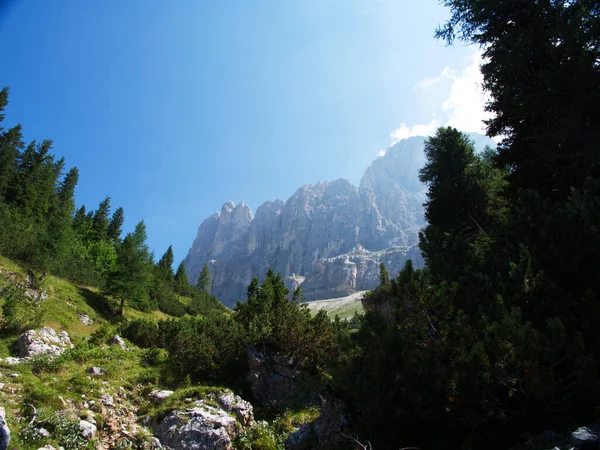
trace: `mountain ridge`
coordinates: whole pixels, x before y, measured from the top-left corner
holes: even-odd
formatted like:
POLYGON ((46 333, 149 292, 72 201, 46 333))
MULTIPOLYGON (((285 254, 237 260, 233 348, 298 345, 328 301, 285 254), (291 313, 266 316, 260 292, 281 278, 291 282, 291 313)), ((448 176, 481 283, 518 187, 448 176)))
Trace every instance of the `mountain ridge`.
POLYGON ((408 258, 417 266, 422 266, 422 259, 417 246, 419 230, 425 225, 422 205, 426 198, 426 187, 418 180, 418 170, 425 162, 423 146, 426 137, 413 137, 400 141, 389 148, 384 155, 375 159, 365 171, 358 186, 343 178, 301 186, 288 200, 276 200, 263 202, 254 213, 246 203, 225 202, 220 211, 210 216, 201 223, 195 240, 184 261, 188 278, 194 283, 204 263, 209 263, 212 276, 212 293, 228 306, 233 306, 236 300, 245 300, 246 288, 253 277, 263 278, 270 267, 281 274, 291 290, 300 284, 308 300, 338 297, 373 288, 378 284, 379 262, 384 262, 392 274, 399 271, 408 258))

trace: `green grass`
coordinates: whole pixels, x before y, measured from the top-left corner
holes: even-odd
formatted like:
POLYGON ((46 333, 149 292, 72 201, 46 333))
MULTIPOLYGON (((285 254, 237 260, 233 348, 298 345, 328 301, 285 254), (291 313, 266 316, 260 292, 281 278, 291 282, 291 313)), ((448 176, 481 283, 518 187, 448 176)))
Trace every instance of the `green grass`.
POLYGON ((333 317, 337 316, 344 320, 352 318, 356 314, 364 314, 364 309, 361 302, 359 301, 346 304, 341 306, 327 311, 329 316, 333 317))

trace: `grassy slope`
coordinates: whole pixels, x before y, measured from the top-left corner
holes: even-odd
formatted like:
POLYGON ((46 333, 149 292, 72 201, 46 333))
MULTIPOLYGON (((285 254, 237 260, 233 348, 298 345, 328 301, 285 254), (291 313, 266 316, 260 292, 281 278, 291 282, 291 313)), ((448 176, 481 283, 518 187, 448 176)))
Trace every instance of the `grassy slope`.
POLYGON ((338 316, 342 319, 348 320, 356 314, 363 314, 364 310, 361 301, 362 296, 368 291, 361 291, 345 297, 323 300, 314 301, 306 303, 307 307, 314 313, 320 310, 325 310, 330 317, 338 316))
MULTIPOLYGON (((152 349, 144 350, 129 344, 127 350, 104 344, 114 331, 113 323, 121 319, 114 316, 106 306, 106 300, 96 288, 75 285, 65 280, 49 275, 42 280, 40 287, 49 297, 41 302, 43 312, 43 325, 68 332, 75 347, 55 359, 39 358, 13 366, 0 361, 0 393, 11 433, 10 449, 34 450, 45 445, 63 446, 65 450, 90 448, 149 448, 149 430, 139 426, 140 419, 148 416, 155 421, 168 411, 187 405, 190 399, 205 398, 208 393, 219 391, 225 388, 206 385, 189 386, 174 378, 163 350, 152 349), (95 440, 88 442, 78 437, 78 419, 84 419, 90 409, 98 426, 98 434, 95 440), (148 394, 154 389, 170 389, 176 392, 158 407, 149 401, 148 394), (104 395, 111 395, 117 404, 113 410, 102 407, 99 398, 104 395), (52 436, 41 438, 26 430, 45 426, 52 436), (101 367, 106 375, 92 376, 85 371, 91 367, 101 367), (79 318, 83 313, 93 321, 85 326, 79 318), (123 427, 130 431, 127 435, 121 432, 123 427), (27 427, 33 418, 35 427, 27 427)), ((268 429, 276 438, 280 449, 285 437, 304 423, 314 420, 319 414, 318 408, 307 408, 272 417, 268 429)), ((6 282, 8 274, 16 283, 23 283, 28 272, 22 266, 0 256, 0 281, 6 282)), ((14 356, 12 348, 19 335, 6 336, 0 333, 0 358, 14 356)), ((164 319, 171 317, 158 311, 146 313, 127 308, 124 315, 125 320, 140 318, 164 319)), ((180 300, 186 305, 190 300, 181 296, 180 300)), ((0 295, 0 307, 5 303, 0 295)))
MULTIPOLYGON (((51 362, 43 358, 15 365, 0 363, 0 390, 6 410, 8 423, 12 433, 10 446, 20 449, 36 449, 46 444, 69 446, 59 431, 54 431, 51 438, 37 439, 27 439, 29 433, 22 433, 32 416, 33 405, 37 411, 36 422, 43 420, 47 428, 57 427, 56 422, 63 414, 57 411, 67 411, 68 423, 74 423, 87 408, 85 403, 93 399, 98 406, 100 396, 106 394, 116 398, 125 397, 119 400, 128 410, 148 414, 154 414, 156 407, 149 403, 147 395, 151 390, 159 388, 177 389, 166 365, 164 352, 139 349, 131 345, 126 351, 117 346, 103 346, 101 337, 95 345, 88 344, 90 336, 100 329, 109 327, 118 319, 106 307, 106 300, 96 288, 74 285, 64 280, 48 275, 42 281, 39 288, 49 296, 40 303, 43 314, 43 325, 68 332, 75 347, 62 356, 51 362), (100 367, 107 373, 101 377, 90 376, 85 370, 93 366, 100 367), (80 318, 85 313, 93 322, 85 326, 80 318)), ((21 266, 0 256, 1 277, 5 282, 7 275, 20 284, 26 279, 26 270, 21 266)), ((108 439, 108 435, 114 435, 113 422, 124 420, 97 412, 94 417, 99 423, 100 437, 108 439)), ((12 348, 19 335, 0 335, 0 357, 13 356, 12 348)), ((142 318, 164 319, 170 317, 158 311, 146 313, 126 308, 125 319, 142 318)), ((197 390, 197 394, 223 388, 202 387, 197 390)), ((73 437, 72 448, 87 448, 73 437)), ((137 426, 133 419, 130 424, 135 430, 137 426)), ((121 445, 128 445, 123 436, 121 445)), ((0 307, 5 301, 0 297, 0 307)), ((141 436, 142 440, 149 438, 141 436)))

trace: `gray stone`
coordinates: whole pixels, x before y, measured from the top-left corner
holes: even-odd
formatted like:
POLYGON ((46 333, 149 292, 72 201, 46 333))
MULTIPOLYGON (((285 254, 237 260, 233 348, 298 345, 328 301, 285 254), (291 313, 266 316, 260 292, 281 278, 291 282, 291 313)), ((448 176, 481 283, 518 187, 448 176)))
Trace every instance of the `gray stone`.
POLYGON ((47 429, 43 428, 38 428, 37 431, 39 435, 45 438, 49 438, 51 435, 49 431, 47 429))
POLYGON ((168 390, 155 390, 150 393, 149 396, 155 405, 156 404, 161 404, 170 396, 174 393, 174 391, 168 390))
POLYGON ((183 411, 172 411, 160 422, 155 431, 155 435, 163 445, 174 450, 202 449, 219 450, 233 450, 232 442, 240 431, 235 419, 221 409, 207 405, 200 401, 196 407, 183 411))
POLYGON ((125 342, 120 336, 116 335, 112 337, 108 342, 109 345, 117 345, 124 349, 126 348, 126 344, 125 342))
POLYGON ((95 436, 97 431, 97 427, 93 424, 85 420, 80 420, 79 424, 83 437, 89 440, 93 439, 95 436))
POLYGON ((298 430, 290 435, 285 443, 285 450, 300 450, 308 448, 317 449, 322 449, 335 448, 345 439, 342 433, 346 430, 348 423, 345 404, 340 400, 327 393, 320 394, 321 406, 321 415, 311 423, 305 424, 298 430))
POLYGON ((86 314, 80 314, 79 317, 80 322, 84 325, 88 326, 93 324, 93 320, 86 314))
POLYGON ((7 424, 4 407, 0 407, 0 450, 7 450, 10 440, 10 431, 7 424))
POLYGON ((104 370, 98 367, 91 367, 87 369, 86 368, 86 372, 92 375, 96 376, 100 376, 105 375, 105 374, 104 370))
POLYGON ((571 438, 574 445, 579 446, 583 444, 596 443, 598 442, 598 436, 592 432, 589 428, 585 427, 580 427, 571 434, 571 438))
POLYGON ((19 337, 16 345, 18 352, 20 358, 27 358, 44 355, 57 356, 64 352, 68 348, 73 347, 67 332, 61 330, 58 334, 54 329, 47 327, 36 330, 30 330, 19 337))
POLYGON ((225 391, 217 394, 217 400, 220 406, 226 411, 234 414, 242 426, 251 426, 254 424, 253 407, 249 402, 234 394, 230 391, 225 391))
POLYGON ((19 364, 23 361, 19 358, 13 357, 6 357, 8 358, 4 358, 2 361, 4 364, 13 365, 19 364))
POLYGON ((254 398, 262 405, 277 406, 285 405, 290 398, 295 394, 300 371, 296 369, 292 358, 281 356, 268 356, 256 350, 250 350, 248 353, 249 371, 248 378, 254 398))
MULTIPOLYGON (((107 408, 114 408, 115 404, 113 397, 107 394, 103 394, 99 399, 102 404, 107 408)), ((95 405, 91 405, 92 409, 95 405)))

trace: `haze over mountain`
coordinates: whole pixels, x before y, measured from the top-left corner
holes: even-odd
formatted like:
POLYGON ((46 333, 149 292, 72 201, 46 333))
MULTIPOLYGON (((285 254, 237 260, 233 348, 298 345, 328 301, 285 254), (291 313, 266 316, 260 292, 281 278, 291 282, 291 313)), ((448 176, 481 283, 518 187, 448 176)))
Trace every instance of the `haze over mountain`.
MULTIPOLYGON (((255 215, 246 203, 226 202, 219 211, 203 221, 185 261, 188 278, 194 283, 204 263, 208 262, 212 273, 212 293, 228 306, 234 305, 237 300, 245 301, 246 290, 253 277, 263 278, 270 267, 282 274, 291 290, 300 284, 308 300, 337 297, 377 286, 379 278, 379 263, 384 262, 392 274, 397 273, 409 258, 417 267, 423 264, 417 245, 419 230, 424 226, 423 205, 427 191, 418 178, 418 171, 425 162, 423 147, 425 137, 413 137, 396 143, 366 169, 358 187, 343 179, 303 186, 287 200, 268 201, 259 206, 255 215)), ((493 141, 473 133, 472 137, 479 149, 493 141)))

